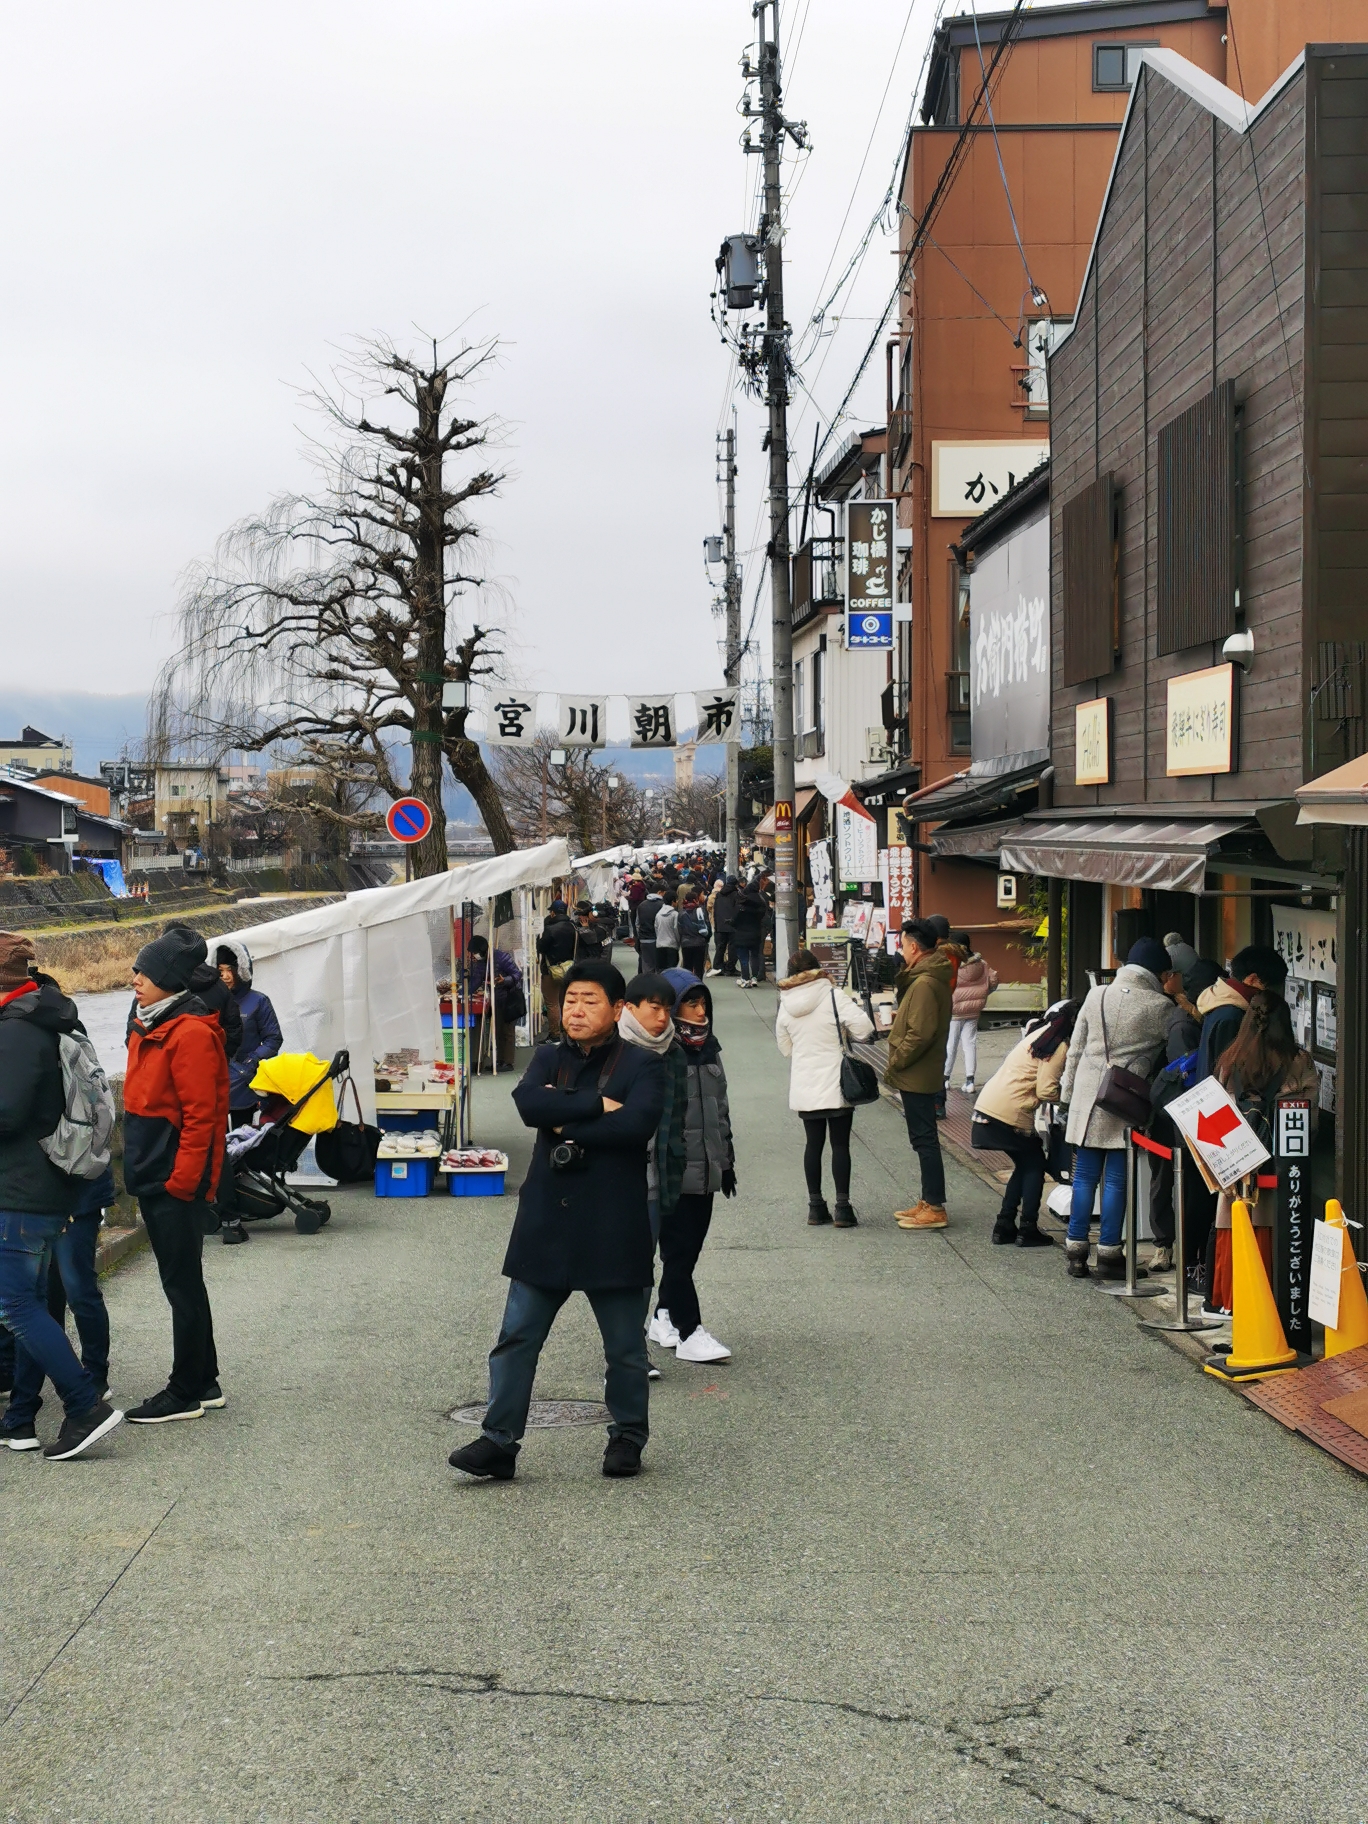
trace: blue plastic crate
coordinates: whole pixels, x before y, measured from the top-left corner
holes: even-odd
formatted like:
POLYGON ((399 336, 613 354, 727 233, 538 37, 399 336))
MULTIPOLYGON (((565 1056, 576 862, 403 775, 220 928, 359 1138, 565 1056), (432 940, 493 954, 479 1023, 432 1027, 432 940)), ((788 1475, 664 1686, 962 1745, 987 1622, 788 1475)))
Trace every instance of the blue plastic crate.
POLYGON ((506 1169, 484 1171, 457 1171, 449 1174, 449 1192, 454 1197, 501 1196, 505 1193, 506 1169))
POLYGON ((378 1159, 375 1170, 375 1195, 382 1198, 426 1197, 431 1193, 437 1160, 432 1157, 416 1157, 405 1159, 378 1159))
POLYGON ((415 1132, 430 1130, 436 1133, 438 1124, 433 1112, 429 1110, 407 1111, 377 1111, 377 1124, 382 1131, 397 1132, 415 1132))

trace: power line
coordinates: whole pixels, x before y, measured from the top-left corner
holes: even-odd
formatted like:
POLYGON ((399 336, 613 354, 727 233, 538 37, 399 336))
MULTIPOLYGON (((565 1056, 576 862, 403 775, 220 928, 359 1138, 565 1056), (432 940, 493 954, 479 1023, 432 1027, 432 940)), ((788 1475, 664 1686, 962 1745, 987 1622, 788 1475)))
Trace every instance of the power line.
POLYGON ((988 118, 992 134, 1000 178, 1015 239, 1032 301, 1038 303, 1045 296, 1034 283, 1022 241, 1007 179, 990 96, 987 92, 987 77, 977 15, 977 0, 972 0, 971 10, 988 118))

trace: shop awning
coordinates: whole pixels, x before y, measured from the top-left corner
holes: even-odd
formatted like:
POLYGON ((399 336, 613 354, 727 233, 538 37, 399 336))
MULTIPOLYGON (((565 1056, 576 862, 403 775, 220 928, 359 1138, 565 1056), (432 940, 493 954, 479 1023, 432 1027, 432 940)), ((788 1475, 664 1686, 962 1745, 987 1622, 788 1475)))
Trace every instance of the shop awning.
MULTIPOLYGON (((814 788, 800 788, 796 794, 794 819, 795 827, 805 822, 819 796, 814 788)), ((770 845, 775 841, 774 810, 772 806, 757 825, 754 832, 754 840, 764 845, 770 845)))
POLYGON ((932 856, 982 860, 996 860, 1004 842, 1013 841, 1030 828, 1020 817, 1006 820, 939 829, 929 838, 932 856))
POLYGON ((974 768, 921 790, 904 801, 904 816, 918 822, 935 822, 1012 807, 1018 798, 1035 790, 1049 766, 1048 760, 1043 759, 1026 766, 998 772, 974 768))
POLYGON ((1368 755, 1363 755, 1301 787, 1295 794, 1299 808, 1297 824, 1368 825, 1368 755))
POLYGON ((1021 833, 1001 841, 1001 870, 1067 879, 1201 894, 1208 865, 1217 865, 1219 845, 1228 837, 1257 828, 1251 819, 1216 821, 1140 819, 1080 819, 1024 822, 1021 833))

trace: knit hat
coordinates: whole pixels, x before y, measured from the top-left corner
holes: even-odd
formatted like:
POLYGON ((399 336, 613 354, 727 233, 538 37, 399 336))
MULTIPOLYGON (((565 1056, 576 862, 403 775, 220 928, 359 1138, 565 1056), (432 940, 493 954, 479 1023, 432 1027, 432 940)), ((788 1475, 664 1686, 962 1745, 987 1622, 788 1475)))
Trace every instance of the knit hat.
POLYGON ((171 994, 188 989, 195 970, 207 961, 207 946, 203 937, 185 927, 173 927, 139 951, 134 961, 134 970, 171 994))
POLYGON ((1161 980, 1173 967, 1167 949, 1154 937, 1142 937, 1133 944, 1127 956, 1127 964, 1145 969, 1161 980))
POLYGON ((1165 937, 1164 942, 1170 961, 1170 966, 1186 978, 1199 960, 1196 950, 1179 935, 1170 933, 1165 937))
POLYGON ((12 932, 0 932, 0 992, 6 992, 21 987, 31 979, 30 966, 34 960, 36 952, 32 941, 28 938, 12 932))

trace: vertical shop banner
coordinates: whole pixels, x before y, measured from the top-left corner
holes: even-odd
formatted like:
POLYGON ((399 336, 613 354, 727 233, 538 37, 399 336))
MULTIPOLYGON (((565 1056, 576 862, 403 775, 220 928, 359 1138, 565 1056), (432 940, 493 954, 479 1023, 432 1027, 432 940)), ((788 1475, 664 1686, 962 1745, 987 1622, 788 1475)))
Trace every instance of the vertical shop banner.
POLYGON ((1047 509, 980 558, 970 576, 971 645, 970 659, 971 755, 976 770, 1005 770, 1029 764, 1048 755, 1050 700, 1050 523, 1047 509))
POLYGON ((495 746, 532 747, 537 732, 536 693, 513 688, 492 694, 492 700, 486 712, 486 741, 495 746))
POLYGON ((602 748, 606 743, 607 698, 560 696, 557 737, 562 746, 582 748, 602 748))
POLYGON ((834 925, 834 895, 830 843, 828 839, 820 839, 810 843, 807 850, 808 870, 813 893, 812 924, 814 928, 829 928, 834 925))
POLYGON ((902 924, 913 916, 913 850, 908 844, 891 844, 880 855, 886 919, 886 938, 889 954, 897 952, 902 924))
POLYGON ((873 817, 863 811, 858 811, 843 803, 835 805, 837 848, 837 878, 840 883, 861 883, 880 879, 877 825, 873 817))
POLYGON ((697 745, 736 742, 741 740, 741 727, 739 711, 739 689, 734 686, 716 690, 694 692, 697 714, 695 740, 697 745))
POLYGON ((650 698, 630 697, 628 701, 632 748, 670 748, 676 746, 676 726, 674 696, 670 695, 650 698))
POLYGON ((893 553, 893 510, 891 501, 852 501, 846 505, 846 541, 845 644, 849 650, 891 650, 893 643, 894 558, 893 553))

